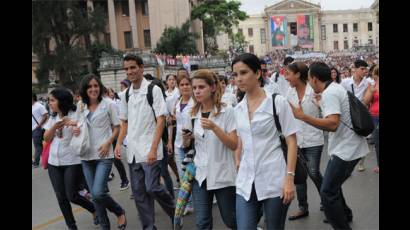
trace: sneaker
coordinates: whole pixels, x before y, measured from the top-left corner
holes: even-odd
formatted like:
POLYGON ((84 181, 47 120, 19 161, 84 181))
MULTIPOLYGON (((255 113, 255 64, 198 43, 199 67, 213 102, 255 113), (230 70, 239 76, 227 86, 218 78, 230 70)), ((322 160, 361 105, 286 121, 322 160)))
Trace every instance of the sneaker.
POLYGON ((38 168, 39 166, 39 164, 37 164, 33 163, 32 166, 32 168, 38 168))
POLYGON ((189 206, 187 206, 184 211, 183 216, 185 216, 194 212, 194 211, 193 207, 189 206))
POLYGON ((108 182, 109 181, 113 180, 114 176, 114 173, 111 173, 108 178, 108 182))
POLYGON ((359 164, 358 168, 358 172, 359 171, 361 172, 365 170, 365 168, 363 164, 359 164))
POLYGON ((120 191, 121 191, 125 190, 129 188, 129 181, 125 181, 127 182, 122 182, 120 187, 120 191))

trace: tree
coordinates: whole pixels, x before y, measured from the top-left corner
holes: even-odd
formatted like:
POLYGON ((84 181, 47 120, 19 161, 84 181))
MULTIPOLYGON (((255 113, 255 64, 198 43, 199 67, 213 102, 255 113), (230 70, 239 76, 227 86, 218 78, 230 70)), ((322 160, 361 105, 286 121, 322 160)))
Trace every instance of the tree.
POLYGON ((163 32, 158 42, 156 47, 155 52, 160 53, 170 54, 174 56, 174 57, 179 54, 194 54, 198 53, 196 46, 195 41, 199 36, 198 34, 189 31, 191 20, 187 20, 181 27, 167 27, 163 32))
POLYGON ((40 63, 36 74, 40 84, 48 84, 48 74, 50 70, 54 70, 59 80, 60 85, 73 89, 77 87, 81 74, 88 71, 84 69, 83 64, 89 62, 90 52, 90 33, 97 37, 99 33, 104 32, 107 22, 106 15, 102 7, 96 6, 93 12, 86 8, 86 1, 75 0, 69 1, 56 1, 32 0, 32 45, 33 51, 38 57, 40 63))
POLYGON ((229 38, 231 43, 231 47, 235 53, 241 53, 245 52, 245 47, 249 44, 247 43, 249 42, 245 41, 245 38, 243 34, 238 32, 239 33, 233 34, 233 32, 231 36, 229 36, 229 38))
POLYGON ((191 19, 200 19, 203 23, 203 32, 204 36, 205 50, 212 54, 216 53, 218 48, 216 42, 216 37, 220 32, 224 32, 231 36, 232 36, 232 27, 239 24, 239 21, 243 21, 248 17, 246 12, 242 11, 239 9, 241 2, 233 0, 232 1, 222 0, 200 0, 198 5, 194 7, 191 13, 191 19))

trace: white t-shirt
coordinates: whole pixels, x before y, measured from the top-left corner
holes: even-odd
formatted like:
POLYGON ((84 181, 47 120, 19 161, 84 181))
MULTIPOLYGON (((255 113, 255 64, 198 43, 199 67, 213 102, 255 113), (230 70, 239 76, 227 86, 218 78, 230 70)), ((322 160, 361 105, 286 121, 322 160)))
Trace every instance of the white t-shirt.
MULTIPOLYGON (((209 130, 204 130, 201 126, 200 120, 201 114, 201 110, 199 110, 197 114, 191 118, 195 118, 194 125, 195 147, 196 153, 194 160, 196 168, 196 173, 195 178, 201 187, 201 185, 206 178, 207 190, 219 189, 230 186, 235 186, 236 170, 234 155, 233 151, 223 144, 213 131, 209 130)), ((215 117, 211 112, 209 119, 211 120, 225 132, 230 133, 236 129, 234 114, 234 109, 231 107, 222 107, 219 115, 215 117)), ((217 111, 215 107, 213 111, 217 111)))
MULTIPOLYGON (((323 131, 307 123, 297 119, 296 121, 299 126, 300 130, 296 135, 297 137, 297 143, 300 148, 304 148, 317 146, 324 145, 324 138, 323 131)), ((302 107, 303 112, 308 115, 314 117, 318 118, 320 115, 320 111, 318 106, 314 104, 313 99, 314 101, 314 91, 308 83, 306 86, 305 93, 301 101, 302 107)), ((296 88, 290 88, 287 93, 286 97, 289 102, 295 107, 299 107, 299 98, 297 94, 296 88)))
POLYGON ((47 112, 46 108, 40 103, 38 102, 35 102, 32 106, 32 114, 33 116, 34 114, 35 120, 32 116, 32 131, 38 127, 38 126, 37 122, 39 123, 40 124, 43 118, 43 115, 48 113, 47 112), (36 119, 38 121, 36 122, 35 119, 36 119))
MULTIPOLYGON (((127 143, 127 157, 128 163, 132 163, 134 156, 135 158, 135 163, 139 163, 146 162, 148 154, 150 150, 155 133, 156 127, 156 123, 152 109, 148 102, 147 97, 149 82, 144 78, 139 89, 133 89, 132 84, 129 93, 129 100, 127 104, 125 98, 121 98, 120 120, 128 120, 127 143)), ((165 102, 161 89, 156 84, 153 88, 153 103, 152 107, 154 110, 157 118, 167 114, 165 102)), ((162 140, 160 140, 157 150, 157 160, 161 160, 163 157, 163 147, 162 140)))
MULTIPOLYGON (((235 108, 235 117, 238 134, 242 141, 242 146, 241 161, 236 181, 236 193, 241 195, 247 202, 250 198, 253 182, 255 185, 255 189, 258 201, 270 198, 278 197, 282 195, 282 190, 286 174, 286 164, 280 142, 279 133, 274 122, 273 111, 272 96, 265 90, 266 97, 258 108, 254 112, 252 121, 249 122, 247 99, 247 94, 243 99, 235 108)), ((286 137, 299 131, 298 127, 291 108, 284 96, 278 95, 275 100, 276 109, 284 136, 286 137)))
POLYGON ((348 96, 345 89, 340 85, 336 83, 331 83, 322 93, 320 104, 324 118, 333 114, 340 114, 340 124, 335 132, 329 132, 328 152, 330 156, 335 155, 345 161, 351 161, 362 157, 369 153, 368 145, 365 137, 358 135, 348 127, 352 127, 350 115, 350 110, 348 96))
POLYGON ((361 100, 363 100, 363 99, 365 92, 370 84, 372 84, 371 81, 366 78, 363 78, 359 85, 356 85, 356 83, 354 83, 353 77, 349 78, 346 78, 342 80, 341 85, 348 91, 352 92, 352 84, 353 86, 355 96, 361 100))
MULTIPOLYGON (((48 163, 54 166, 59 166, 70 165, 81 164, 81 159, 73 150, 70 145, 70 142, 73 135, 72 132, 72 126, 69 127, 65 126, 62 129, 62 138, 59 138, 56 133, 50 146, 50 149, 48 163)), ((51 129, 54 125, 56 123, 62 119, 58 115, 54 117, 50 117, 46 124, 44 125, 44 129, 47 130, 51 129)), ((76 116, 75 112, 70 111, 67 116, 70 119, 76 120, 76 116)))
POLYGON ((231 107, 235 107, 237 103, 237 99, 235 95, 229 92, 225 91, 225 92, 222 96, 221 101, 226 104, 226 105, 231 107))
POLYGON ((166 105, 166 115, 169 115, 173 113, 175 106, 178 101, 180 97, 179 91, 171 95, 166 97, 165 101, 166 105))
MULTIPOLYGON (((81 113, 81 101, 77 106, 76 118, 79 119, 84 116, 86 117, 89 124, 90 147, 90 152, 85 154, 81 159, 85 161, 102 159, 98 150, 102 144, 104 144, 112 135, 112 126, 119 126, 120 122, 118 115, 117 109, 114 103, 111 99, 103 98, 101 102, 98 105, 95 111, 91 115, 88 109, 87 105, 84 105, 84 109, 81 113)), ((113 150, 113 146, 110 144, 108 155, 104 159, 114 158, 113 150)))

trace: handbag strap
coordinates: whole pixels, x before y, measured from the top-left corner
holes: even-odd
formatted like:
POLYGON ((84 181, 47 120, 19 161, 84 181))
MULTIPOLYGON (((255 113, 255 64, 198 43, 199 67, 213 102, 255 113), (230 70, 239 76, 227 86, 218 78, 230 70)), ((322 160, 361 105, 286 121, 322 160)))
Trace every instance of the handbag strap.
POLYGON ((39 126, 40 126, 37 120, 33 114, 32 115, 32 116, 37 124, 39 126))
POLYGON ((282 131, 278 116, 276 112, 275 99, 278 94, 277 93, 273 93, 275 94, 272 94, 273 112, 273 113, 275 124, 280 134, 281 135, 282 135, 282 131))

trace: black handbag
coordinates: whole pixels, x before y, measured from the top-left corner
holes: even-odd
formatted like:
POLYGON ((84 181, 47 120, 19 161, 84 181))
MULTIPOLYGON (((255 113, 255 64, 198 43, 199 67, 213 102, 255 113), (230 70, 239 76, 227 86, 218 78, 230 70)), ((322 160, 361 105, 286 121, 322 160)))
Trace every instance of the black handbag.
MULTIPOLYGON (((300 149, 298 148, 296 165, 295 170, 294 184, 302 184, 306 182, 307 176, 307 165, 306 160, 303 155, 300 151, 300 149)), ((281 127, 277 113, 276 114, 275 98, 277 95, 276 93, 272 95, 273 105, 273 112, 275 124, 280 134, 280 138, 281 148, 282 148, 285 160, 287 163, 287 145, 286 140, 282 133, 281 127)))

